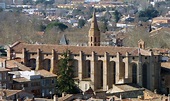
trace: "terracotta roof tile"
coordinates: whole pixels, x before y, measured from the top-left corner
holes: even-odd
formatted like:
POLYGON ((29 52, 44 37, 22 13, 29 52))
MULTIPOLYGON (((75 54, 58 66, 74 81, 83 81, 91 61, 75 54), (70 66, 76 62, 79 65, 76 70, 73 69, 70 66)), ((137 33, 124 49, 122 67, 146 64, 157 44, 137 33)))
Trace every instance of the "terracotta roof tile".
POLYGON ((14 63, 17 61, 13 60, 7 60, 6 63, 6 68, 11 69, 16 67, 18 66, 14 63))
POLYGON ((27 67, 24 65, 18 62, 15 62, 15 64, 19 67, 17 68, 23 71, 30 70, 32 70, 28 67, 27 67))
POLYGON ((4 89, 0 91, 0 95, 3 96, 3 92, 6 93, 7 98, 8 97, 12 95, 16 94, 22 91, 23 90, 6 90, 4 89))
MULTIPOLYGON (((33 75, 37 75, 37 74, 42 76, 43 77, 47 78, 48 77, 57 77, 57 75, 49 72, 45 70, 35 70, 34 72, 36 73, 33 75)), ((26 78, 22 77, 20 77, 12 79, 17 82, 29 82, 30 80, 26 78)), ((20 72, 18 71, 13 71, 15 72, 11 72, 11 74, 18 75, 20 75, 20 72)), ((22 71, 21 70, 21 72, 22 72, 22 71)), ((31 71, 30 70, 30 72, 31 72, 31 71)))
POLYGON ((161 65, 161 67, 165 68, 170 69, 170 62, 162 62, 161 65))
POLYGON ((10 69, 18 67, 17 68, 23 71, 26 70, 32 70, 30 68, 25 66, 26 65, 23 65, 17 61, 13 60, 7 60, 6 63, 7 64, 6 68, 10 69))
POLYGON ((1 68, 0 67, 0 72, 6 72, 11 71, 9 69, 1 68))
POLYGON ((29 82, 30 80, 23 77, 18 77, 20 78, 14 78, 13 80, 16 82, 29 82))
POLYGON ((5 57, 1 57, 0 60, 0 62, 3 62, 8 59, 5 57))
POLYGON ((157 48, 152 48, 153 51, 159 53, 169 53, 170 49, 157 48))
MULTIPOLYGON (((127 52, 134 56, 134 55, 138 55, 138 47, 121 47, 105 46, 89 46, 91 47, 87 46, 69 46, 59 45, 43 44, 30 44, 19 42, 17 43, 16 43, 11 47, 13 51, 17 53, 21 53, 23 48, 26 48, 27 51, 32 52, 37 52, 37 49, 41 49, 44 52, 51 53, 54 48, 58 53, 61 53, 68 49, 69 50, 73 53, 75 54, 79 54, 80 51, 84 52, 86 54, 91 54, 93 51, 99 55, 103 55, 106 52, 110 54, 111 55, 116 55, 118 51, 121 55, 125 55, 126 53, 127 52)), ((145 53, 150 53, 149 52, 149 51, 145 51, 145 53)), ((147 55, 145 54, 143 54, 145 55, 147 55)), ((148 55, 150 54, 147 54, 148 55)))
POLYGON ((47 77, 54 77, 58 76, 54 74, 45 70, 38 70, 36 71, 42 75, 40 76, 47 77))
POLYGON ((154 18, 152 19, 154 20, 170 20, 170 17, 156 17, 154 18))

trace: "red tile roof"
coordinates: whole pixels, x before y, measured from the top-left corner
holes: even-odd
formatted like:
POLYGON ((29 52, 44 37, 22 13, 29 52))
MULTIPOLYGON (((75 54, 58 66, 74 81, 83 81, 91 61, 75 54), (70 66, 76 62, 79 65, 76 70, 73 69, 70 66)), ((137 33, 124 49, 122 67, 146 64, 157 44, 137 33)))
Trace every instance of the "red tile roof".
POLYGON ((4 68, 0 68, 0 72, 7 72, 11 70, 4 68))
POLYGON ((66 50, 70 50, 73 54, 79 54, 80 50, 81 51, 86 54, 92 54, 93 51, 99 55, 103 55, 106 52, 110 54, 111 55, 116 55, 118 51, 121 55, 125 55, 126 53, 127 52, 133 56, 137 56, 139 52, 143 55, 150 55, 150 51, 145 50, 141 49, 139 50, 141 51, 137 51, 140 49, 137 47, 121 47, 105 46, 79 46, 59 45, 43 44, 30 44, 21 42, 17 42, 13 44, 11 48, 12 48, 13 51, 17 53, 21 53, 23 48, 27 48, 25 49, 29 52, 37 52, 37 49, 43 50, 42 51, 47 53, 51 53, 54 48, 58 53, 62 53, 66 50))
POLYGON ((170 69, 170 62, 162 62, 161 65, 161 67, 165 68, 170 69))
POLYGON ((57 77, 57 75, 45 70, 36 70, 37 73, 40 73, 41 76, 46 77, 57 77))
POLYGON ((8 97, 12 95, 14 95, 20 92, 22 92, 22 90, 8 90, 4 89, 0 91, 0 96, 3 96, 3 92, 6 93, 7 98, 8 97))
POLYGON ((14 78, 13 80, 16 82, 27 82, 32 81, 23 77, 18 77, 20 78, 14 78))
POLYGON ((25 66, 25 65, 22 64, 17 61, 13 60, 6 60, 6 68, 9 69, 17 68, 23 71, 26 70, 32 70, 30 68, 25 66))

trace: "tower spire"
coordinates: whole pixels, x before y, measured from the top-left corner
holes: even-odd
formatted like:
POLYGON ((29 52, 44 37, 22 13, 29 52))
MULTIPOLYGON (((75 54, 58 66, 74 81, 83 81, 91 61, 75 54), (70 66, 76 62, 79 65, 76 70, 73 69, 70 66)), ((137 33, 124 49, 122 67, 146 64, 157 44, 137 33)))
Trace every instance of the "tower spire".
POLYGON ((93 16, 91 22, 91 26, 89 32, 89 36, 88 34, 89 38, 89 43, 88 41, 89 46, 100 46, 100 31, 98 26, 97 21, 95 10, 94 9, 93 16))
POLYGON ((95 10, 94 10, 91 22, 91 27, 89 28, 92 28, 96 30, 99 30, 98 26, 97 21, 95 10))

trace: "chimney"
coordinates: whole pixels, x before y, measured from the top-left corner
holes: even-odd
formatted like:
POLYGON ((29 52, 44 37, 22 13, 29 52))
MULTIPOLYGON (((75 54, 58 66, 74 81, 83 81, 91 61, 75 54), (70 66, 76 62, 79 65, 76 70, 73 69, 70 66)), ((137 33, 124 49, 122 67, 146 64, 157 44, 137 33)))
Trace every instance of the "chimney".
POLYGON ((34 95, 31 101, 35 101, 34 95))
POLYGON ((66 96, 66 93, 64 91, 62 94, 62 97, 66 96))
POLYGON ((58 96, 56 95, 53 96, 53 101, 58 101, 58 96))
POLYGON ((21 99, 19 98, 17 98, 17 101, 21 101, 21 99))
POLYGON ((7 60, 5 60, 3 66, 5 69, 7 66, 7 60))
POLYGON ((120 100, 122 100, 122 95, 120 93, 120 100))

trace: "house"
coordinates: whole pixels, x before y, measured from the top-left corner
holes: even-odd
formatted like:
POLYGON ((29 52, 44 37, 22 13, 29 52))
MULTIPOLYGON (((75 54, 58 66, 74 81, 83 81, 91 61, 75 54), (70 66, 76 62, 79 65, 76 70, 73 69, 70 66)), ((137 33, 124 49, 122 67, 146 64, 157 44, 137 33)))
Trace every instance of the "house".
POLYGON ((170 62, 162 62, 161 65, 161 78, 162 76, 161 81, 162 81, 161 84, 162 89, 161 89, 164 94, 168 95, 170 92, 170 80, 169 82, 170 74, 170 62))
POLYGON ((170 17, 156 17, 152 19, 152 24, 157 23, 166 23, 170 24, 170 17))
POLYGON ((27 70, 31 70, 31 68, 27 67, 26 66, 22 64, 20 59, 10 60, 6 60, 8 59, 4 57, 2 58, 1 56, 0 61, 0 68, 3 68, 8 70, 9 71, 15 71, 19 70, 23 71, 27 70))
POLYGON ((74 4, 84 4, 85 2, 85 0, 72 0, 71 3, 74 4))
POLYGON ((0 8, 5 9, 6 7, 5 3, 1 3, 0 1, 0 8))
POLYGON ((30 93, 26 92, 22 90, 15 90, 1 89, 0 92, 0 100, 3 101, 24 101, 26 99, 35 97, 34 96, 34 95, 30 93))
POLYGON ((13 89, 19 90, 23 90, 29 92, 29 93, 33 93, 35 96, 36 97, 48 97, 56 93, 56 78, 58 76, 45 70, 33 70, 29 71, 18 71, 10 72, 8 73, 13 75, 13 89))
POLYGON ((12 82, 13 84, 12 77, 13 75, 12 74, 8 74, 8 72, 11 70, 3 68, 1 66, 0 71, 0 87, 6 89, 12 89, 12 82))

